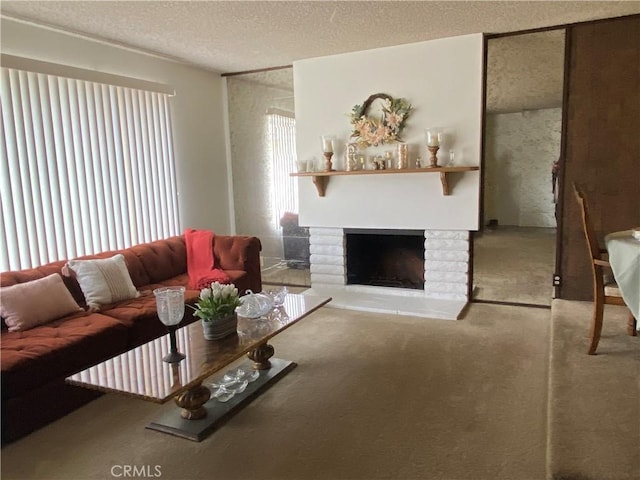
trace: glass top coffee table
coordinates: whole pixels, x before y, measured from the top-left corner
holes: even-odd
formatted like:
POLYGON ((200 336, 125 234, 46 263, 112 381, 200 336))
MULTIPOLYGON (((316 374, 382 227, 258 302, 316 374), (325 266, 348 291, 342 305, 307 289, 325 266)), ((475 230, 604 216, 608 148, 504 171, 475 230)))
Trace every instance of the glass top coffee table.
POLYGON ((238 333, 219 340, 206 340, 203 335, 202 324, 198 321, 176 330, 178 350, 187 356, 179 363, 169 364, 161 360, 169 351, 169 339, 166 335, 73 375, 65 379, 70 384, 105 392, 118 393, 161 404, 173 399, 181 410, 170 411, 146 427, 196 441, 202 440, 229 417, 295 367, 294 362, 273 357, 275 348, 266 342, 273 337, 331 301, 331 297, 324 297, 288 294, 282 307, 275 308, 266 316, 259 319, 238 318, 238 333), (233 396, 229 401, 223 402, 211 397, 211 389, 201 384, 205 380, 245 355, 251 360, 240 366, 246 371, 259 372, 258 378, 247 385, 244 391, 233 396))

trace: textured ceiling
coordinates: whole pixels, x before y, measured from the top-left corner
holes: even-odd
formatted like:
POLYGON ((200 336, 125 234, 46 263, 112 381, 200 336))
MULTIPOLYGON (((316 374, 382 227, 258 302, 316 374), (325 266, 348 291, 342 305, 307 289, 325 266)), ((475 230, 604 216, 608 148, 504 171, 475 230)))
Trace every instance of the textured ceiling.
POLYGON ((0 10, 3 15, 58 27, 70 31, 156 53, 218 72, 235 72, 289 64, 296 60, 473 33, 499 33, 640 13, 640 1, 605 2, 577 1, 482 1, 454 2, 432 1, 425 2, 403 1, 171 1, 22 1, 2 0, 0 10))
MULTIPOLYGON (((295 60, 474 33, 502 33, 640 13, 640 1, 448 1, 200 1, 25 1, 1 0, 0 13, 6 17, 59 29, 144 51, 222 73, 245 71, 292 64, 295 60)), ((488 44, 487 87, 487 109, 489 113, 518 111, 561 106, 563 75, 564 35, 562 30, 491 39, 488 44)), ((292 75, 283 73, 276 78, 279 88, 292 89, 292 75)))
POLYGON ((548 108, 556 108, 561 107, 564 76, 564 56, 565 34, 564 29, 490 39, 487 46, 487 104, 486 108, 489 113, 499 113, 548 108))

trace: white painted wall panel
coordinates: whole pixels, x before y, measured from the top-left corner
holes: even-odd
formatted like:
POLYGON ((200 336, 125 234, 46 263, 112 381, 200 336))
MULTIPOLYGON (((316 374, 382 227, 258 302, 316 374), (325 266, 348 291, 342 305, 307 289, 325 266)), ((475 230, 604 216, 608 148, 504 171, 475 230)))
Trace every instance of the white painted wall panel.
MULTIPOLYGON (((342 169, 342 156, 351 132, 348 114, 355 104, 361 104, 369 95, 382 92, 392 96, 405 98, 415 107, 402 136, 409 145, 410 164, 414 163, 416 156, 427 157, 424 141, 424 129, 433 126, 443 127, 447 135, 442 148, 442 158, 447 157, 449 149, 456 151, 456 165, 479 165, 480 153, 482 89, 482 35, 477 34, 299 61, 294 63, 294 73, 298 158, 312 160, 318 165, 322 159, 319 136, 333 133, 338 139, 335 165, 342 169)), ((325 197, 320 198, 310 178, 299 178, 300 210, 300 224, 308 226, 366 228, 395 228, 461 230, 478 229, 479 190, 479 172, 451 175, 451 196, 444 197, 442 193, 439 175, 435 173, 421 173, 398 175, 373 175, 331 177, 325 197)), ((364 154, 396 149, 395 144, 369 149, 364 154)))

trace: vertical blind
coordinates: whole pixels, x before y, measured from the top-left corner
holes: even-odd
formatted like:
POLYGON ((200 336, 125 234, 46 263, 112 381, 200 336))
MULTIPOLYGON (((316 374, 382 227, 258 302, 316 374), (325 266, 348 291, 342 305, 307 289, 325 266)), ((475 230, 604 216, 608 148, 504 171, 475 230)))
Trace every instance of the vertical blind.
POLYGON ((168 94, 159 93, 2 67, 0 87, 2 130, 0 134, 0 219, 2 223, 0 234, 0 271, 29 268, 53 261, 127 247, 177 234, 181 231, 178 212, 177 191, 168 94))
POLYGON ((285 212, 298 213, 298 186, 296 180, 288 175, 296 170, 295 131, 295 120, 293 116, 282 113, 268 112, 269 133, 271 146, 273 180, 272 186, 274 217, 276 229, 280 229, 280 220, 285 212))

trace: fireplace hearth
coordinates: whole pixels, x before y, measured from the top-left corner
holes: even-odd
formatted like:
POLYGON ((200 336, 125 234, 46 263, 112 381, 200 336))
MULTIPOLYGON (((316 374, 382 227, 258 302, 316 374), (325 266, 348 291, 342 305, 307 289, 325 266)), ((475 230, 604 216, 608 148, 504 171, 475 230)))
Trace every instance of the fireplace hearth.
MULTIPOLYGON (((327 295, 333 298, 331 305, 337 308, 452 320, 458 319, 467 302, 468 286, 469 231, 439 230, 366 229, 338 227, 310 227, 310 258, 311 288, 308 294, 327 295), (381 246, 360 248, 357 243, 363 239, 353 235, 367 235, 371 233, 375 235, 407 237, 392 249, 396 253, 384 254, 381 246), (372 265, 379 262, 394 268, 388 269, 393 273, 383 275, 385 285, 372 285, 382 282, 372 265), (374 274, 364 281, 354 275, 354 263, 374 274), (354 256, 353 243, 360 252, 354 256), (401 243, 407 242, 409 247, 401 243)), ((397 242, 398 238, 377 240, 397 242)))
POLYGON ((415 289, 422 290, 424 286, 425 263, 424 254, 424 230, 385 230, 345 229, 346 243, 346 280, 348 284, 415 289))

